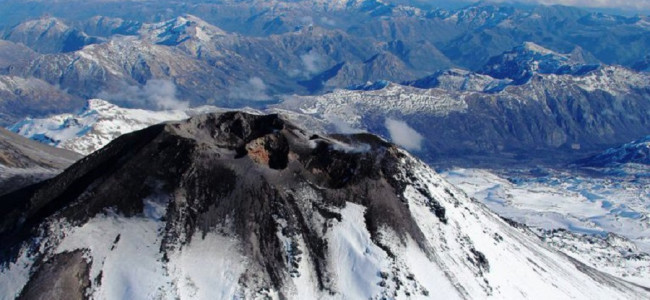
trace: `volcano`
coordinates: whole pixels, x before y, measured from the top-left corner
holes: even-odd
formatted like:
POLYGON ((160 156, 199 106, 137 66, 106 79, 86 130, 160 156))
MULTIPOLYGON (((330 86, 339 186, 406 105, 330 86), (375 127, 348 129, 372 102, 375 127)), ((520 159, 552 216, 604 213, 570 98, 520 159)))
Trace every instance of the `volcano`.
POLYGON ((184 121, 165 123, 124 135, 79 161, 54 178, 0 197, 0 297, 28 299, 223 299, 244 298, 301 299, 436 298, 445 299, 600 298, 649 298, 649 289, 606 275, 550 248, 524 226, 503 220, 450 184, 428 166, 387 141, 370 134, 317 136, 277 115, 259 115, 229 112, 196 116, 184 121))

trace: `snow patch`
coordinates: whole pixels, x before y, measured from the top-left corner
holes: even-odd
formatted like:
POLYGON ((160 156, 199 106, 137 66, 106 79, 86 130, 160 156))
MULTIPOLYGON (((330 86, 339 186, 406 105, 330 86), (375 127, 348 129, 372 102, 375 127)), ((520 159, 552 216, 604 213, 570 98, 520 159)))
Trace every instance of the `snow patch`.
POLYGON ((88 249, 87 254, 91 261, 90 276, 94 297, 100 299, 148 299, 164 295, 163 291, 168 291, 168 284, 160 251, 160 240, 159 233, 164 227, 164 223, 156 220, 142 217, 128 218, 109 212, 95 217, 81 227, 69 228, 55 253, 88 249))
POLYGON ((238 282, 241 276, 247 269, 248 263, 245 257, 241 254, 238 241, 234 238, 225 236, 212 232, 208 232, 203 237, 201 233, 197 233, 193 236, 191 244, 185 246, 170 256, 170 261, 168 265, 168 271, 179 292, 178 296, 182 299, 231 299, 244 298, 240 293, 238 282))
POLYGON ((365 207, 348 202, 341 211, 342 221, 334 225, 326 236, 329 243, 329 261, 331 265, 329 269, 335 274, 335 286, 343 299, 368 299, 380 294, 383 289, 377 284, 382 280, 379 276, 381 271, 391 269, 387 254, 380 248, 373 243, 364 223, 364 218, 365 207))

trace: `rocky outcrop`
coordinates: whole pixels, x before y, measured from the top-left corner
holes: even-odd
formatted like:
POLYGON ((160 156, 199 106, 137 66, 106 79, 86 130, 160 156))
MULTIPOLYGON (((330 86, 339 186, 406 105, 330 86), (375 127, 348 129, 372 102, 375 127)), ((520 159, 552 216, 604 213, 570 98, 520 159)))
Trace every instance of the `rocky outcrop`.
POLYGON ((52 147, 30 140, 1 128, 0 129, 0 195, 5 194, 53 176, 57 174, 82 156, 79 154, 65 150, 52 147))
POLYGON ((58 254, 42 264, 37 271, 26 285, 17 299, 40 299, 44 300, 51 299, 65 299, 76 300, 87 299, 86 294, 86 289, 90 287, 89 271, 90 265, 86 260, 82 251, 74 251, 76 252, 58 254))

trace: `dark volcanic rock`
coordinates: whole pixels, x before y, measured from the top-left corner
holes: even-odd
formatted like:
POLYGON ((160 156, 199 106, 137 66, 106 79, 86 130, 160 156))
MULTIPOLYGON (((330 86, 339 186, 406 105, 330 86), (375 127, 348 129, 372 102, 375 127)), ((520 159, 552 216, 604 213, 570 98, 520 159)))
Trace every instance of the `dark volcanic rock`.
MULTIPOLYGON (((246 253, 266 272, 266 280, 276 289, 282 285, 284 260, 276 234, 279 219, 286 220, 285 231, 303 235, 310 255, 314 258, 320 286, 324 288, 325 244, 323 233, 313 229, 314 211, 328 211, 328 207, 344 207, 346 202, 358 203, 367 207, 365 221, 373 238, 380 226, 388 226, 402 236, 423 237, 400 196, 403 188, 392 178, 402 154, 395 147, 376 137, 369 135, 318 137, 309 138, 306 132, 284 121, 276 115, 259 116, 239 113, 201 115, 184 122, 159 125, 120 137, 103 149, 85 158, 54 179, 30 191, 22 191, 2 197, 0 236, 3 246, 2 260, 6 262, 14 255, 18 245, 34 232, 47 217, 59 216, 80 225, 109 207, 126 216, 133 216, 143 212, 143 199, 159 190, 175 196, 168 206, 162 252, 190 242, 195 233, 205 233, 216 228, 227 228, 243 241, 246 253), (302 186, 311 186, 317 192, 317 201, 309 202, 299 195, 302 186)), ((335 213, 326 214, 326 218, 341 218, 335 213)))
POLYGON ((107 298, 191 298, 195 295, 210 298, 261 298, 274 296, 281 299, 328 298, 372 298, 425 295, 442 285, 442 293, 453 298, 484 298, 490 295, 517 298, 522 285, 538 294, 550 290, 563 296, 561 286, 580 295, 600 295, 605 292, 643 299, 647 291, 574 262, 546 248, 536 237, 514 228, 440 178, 426 165, 381 139, 370 134, 315 136, 275 115, 253 115, 237 112, 202 115, 180 122, 158 125, 123 136, 70 167, 66 172, 46 182, 0 197, 0 286, 5 297, 20 295, 25 298, 107 298), (540 274, 529 262, 550 273, 540 274), (504 239, 494 244, 495 233, 504 239), (514 270, 518 272, 502 280, 514 270))

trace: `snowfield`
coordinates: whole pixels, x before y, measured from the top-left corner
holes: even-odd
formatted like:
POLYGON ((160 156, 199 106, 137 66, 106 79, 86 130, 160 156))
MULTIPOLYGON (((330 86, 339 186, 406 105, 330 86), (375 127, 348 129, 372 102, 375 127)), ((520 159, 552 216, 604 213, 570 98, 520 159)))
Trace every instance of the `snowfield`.
MULTIPOLYGON (((211 106, 204 106, 182 110, 163 110, 157 111, 138 109, 123 108, 100 99, 91 99, 78 113, 57 115, 46 118, 35 119, 27 118, 15 124, 8 129, 23 136, 49 145, 87 155, 101 148, 116 138, 124 134, 145 128, 152 125, 165 122, 182 120, 198 114, 228 110, 211 106)), ((244 111, 255 112, 251 108, 244 111)))
POLYGON ((473 169, 453 169, 441 173, 446 179, 473 198, 481 202, 499 215, 532 227, 543 239, 556 248, 598 269, 645 286, 650 285, 650 237, 650 178, 630 176, 590 176, 578 172, 549 170, 537 171, 544 173, 533 175, 525 171, 496 171, 473 169))

